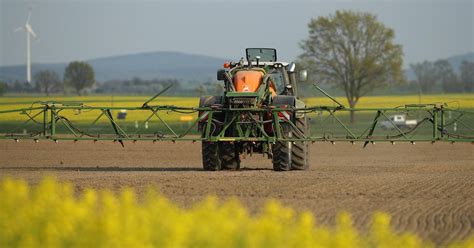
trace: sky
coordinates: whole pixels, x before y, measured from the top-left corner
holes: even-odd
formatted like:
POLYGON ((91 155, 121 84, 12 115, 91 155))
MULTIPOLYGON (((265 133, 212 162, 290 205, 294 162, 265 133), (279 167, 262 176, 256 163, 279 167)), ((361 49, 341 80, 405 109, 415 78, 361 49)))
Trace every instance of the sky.
POLYGON ((474 0, 370 0, 318 0, 282 0, 278 1, 264 0, 146 0, 0 0, 0 66, 24 64, 26 60, 26 37, 24 32, 13 32, 14 29, 25 24, 29 8, 32 8, 31 25, 39 38, 32 42, 32 63, 46 62, 52 63, 155 51, 175 51, 237 60, 244 55, 245 47, 277 47, 279 60, 292 62, 302 51, 298 44, 309 35, 307 25, 312 18, 331 15, 337 10, 350 10, 374 13, 380 21, 395 31, 395 42, 403 46, 404 54, 404 66, 426 60, 433 60, 474 51, 474 0))

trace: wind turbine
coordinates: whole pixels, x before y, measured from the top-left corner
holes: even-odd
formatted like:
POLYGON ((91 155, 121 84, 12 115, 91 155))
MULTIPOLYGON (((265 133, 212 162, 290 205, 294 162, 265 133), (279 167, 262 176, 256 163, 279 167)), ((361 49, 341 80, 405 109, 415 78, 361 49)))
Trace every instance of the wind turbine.
POLYGON ((35 32, 33 30, 30 24, 30 20, 32 12, 30 8, 28 15, 27 20, 24 26, 19 27, 13 31, 17 32, 22 30, 26 32, 27 54, 26 71, 27 69, 27 82, 31 84, 31 56, 30 39, 30 35, 34 38, 38 37, 37 36, 35 32))

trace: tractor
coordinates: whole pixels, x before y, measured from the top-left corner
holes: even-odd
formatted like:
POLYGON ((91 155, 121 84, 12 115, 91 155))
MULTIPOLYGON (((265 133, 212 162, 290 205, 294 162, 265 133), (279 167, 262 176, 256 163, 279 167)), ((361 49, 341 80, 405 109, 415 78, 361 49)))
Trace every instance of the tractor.
POLYGON ((304 69, 297 72, 295 64, 278 61, 276 50, 269 48, 247 48, 246 59, 242 58, 237 62, 224 63, 224 68, 217 71, 217 79, 223 82, 223 95, 202 97, 197 107, 156 104, 151 103, 174 85, 167 86, 139 106, 90 106, 81 102, 57 101, 33 102, 30 107, 4 110, 0 108, 0 120, 6 121, 0 128, 0 139, 10 139, 18 142, 23 139, 36 141, 49 140, 56 142, 69 140, 78 141, 115 141, 124 147, 124 142, 151 141, 175 142, 182 141, 202 142, 202 155, 203 169, 212 171, 240 169, 241 157, 255 153, 262 154, 272 160, 274 171, 304 170, 308 168, 308 142, 351 142, 363 142, 363 147, 376 142, 409 142, 413 144, 417 142, 474 142, 473 124, 474 112, 459 107, 451 109, 446 103, 418 104, 408 104, 391 108, 347 108, 340 102, 315 84, 310 85, 318 92, 333 101, 332 105, 321 105, 307 106, 298 98, 296 78, 298 74, 298 83, 306 80, 307 74, 304 69), (358 110, 373 121, 364 121, 357 125, 346 125, 348 114, 358 110), (418 120, 405 120, 404 126, 399 126, 398 119, 392 116, 418 116, 418 120), (317 117, 313 122, 315 132, 310 135, 309 116, 317 117), (176 119, 189 122, 186 128, 175 123, 176 119), (85 123, 91 116, 96 116, 93 122, 85 123), (123 113, 130 113, 126 122, 123 118, 123 113), (134 129, 128 124, 132 121, 136 124, 134 129), (120 111, 115 119, 113 111, 120 111), (201 137, 196 135, 196 125, 201 137), (189 114, 198 113, 196 118, 189 114), (137 128, 143 125, 143 129, 137 128))
POLYGON ((306 112, 297 110, 306 108, 305 103, 298 99, 296 82, 297 74, 300 81, 304 81, 306 77, 306 71, 296 72, 296 64, 278 61, 276 49, 268 48, 246 48, 246 59, 242 58, 237 62, 224 63, 224 68, 217 71, 217 79, 224 82, 224 91, 222 96, 201 96, 199 105, 200 109, 211 108, 212 112, 200 111, 198 129, 202 136, 202 156, 203 168, 210 171, 225 170, 239 170, 242 156, 255 153, 266 155, 271 159, 274 171, 304 170, 308 168, 308 141, 303 138, 309 137, 309 123, 306 112), (279 108, 283 111, 274 111, 279 108))

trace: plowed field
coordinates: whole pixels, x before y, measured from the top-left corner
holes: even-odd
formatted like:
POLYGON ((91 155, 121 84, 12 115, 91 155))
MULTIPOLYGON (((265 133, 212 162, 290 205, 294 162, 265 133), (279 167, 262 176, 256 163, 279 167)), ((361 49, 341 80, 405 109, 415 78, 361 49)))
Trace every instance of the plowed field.
POLYGON ((310 154, 311 167, 308 171, 274 172, 271 168, 271 162, 260 155, 244 158, 241 171, 206 172, 201 170, 200 143, 166 143, 128 142, 123 149, 118 143, 106 142, 61 142, 57 144, 45 141, 37 144, 31 141, 0 141, 0 177, 7 176, 24 179, 34 184, 47 175, 52 175, 62 181, 71 181, 79 193, 86 187, 117 190, 127 186, 133 187, 142 194, 151 184, 172 200, 184 206, 188 206, 210 194, 216 195, 223 199, 236 196, 252 211, 256 211, 268 198, 274 198, 295 209, 312 211, 320 224, 333 225, 337 213, 343 210, 349 211, 352 215, 356 226, 362 230, 368 227, 370 217, 374 211, 383 211, 392 214, 392 225, 396 230, 415 232, 423 238, 442 244, 474 235, 474 144, 425 143, 413 145, 407 144, 375 144, 363 149, 361 143, 353 145, 340 143, 333 145, 322 143, 312 144, 310 154))

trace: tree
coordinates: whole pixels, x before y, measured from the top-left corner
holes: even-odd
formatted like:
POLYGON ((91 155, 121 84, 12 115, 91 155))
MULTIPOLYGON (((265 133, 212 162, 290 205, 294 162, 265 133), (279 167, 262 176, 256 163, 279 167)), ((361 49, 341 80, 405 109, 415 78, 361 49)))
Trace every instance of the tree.
POLYGON ((26 82, 22 82, 17 80, 16 79, 10 87, 8 87, 8 91, 18 93, 34 93, 35 91, 35 90, 30 83, 26 82))
POLYGON ((196 92, 201 96, 205 95, 207 93, 207 89, 203 84, 199 84, 195 89, 196 92))
POLYGON ((1 81, 0 82, 0 96, 1 96, 6 92, 7 88, 7 84, 5 82, 1 81))
MULTIPOLYGON (((379 22, 373 14, 349 11, 336 11, 335 15, 313 19, 308 23, 309 37, 300 44, 304 52, 300 57, 301 62, 309 69, 310 74, 316 78, 319 82, 332 84, 344 90, 350 108, 354 108, 358 102, 360 98, 377 88, 390 83, 403 82, 404 78, 401 70, 403 53, 401 45, 394 44, 394 31, 379 22)), ((355 113, 351 110, 351 122, 355 122, 355 113)))
POLYGON ((417 79, 416 82, 418 83, 422 93, 426 93, 432 90, 432 88, 437 80, 437 76, 436 69, 433 63, 431 62, 425 61, 421 63, 411 64, 410 67, 413 71, 414 72, 417 79))
POLYGON ((474 92, 474 62, 462 61, 460 69, 460 80, 464 87, 464 92, 474 92))
POLYGON ((215 96, 216 95, 222 95, 225 89, 224 90, 224 85, 220 82, 215 82, 217 83, 213 83, 215 96))
POLYGON ((462 91, 462 87, 459 82, 458 77, 454 71, 452 65, 446 60, 439 60, 434 63, 434 65, 436 72, 436 77, 438 81, 440 81, 441 84, 444 92, 460 92, 462 91))
POLYGON ((63 86, 61 81, 60 80, 58 75, 54 71, 45 70, 41 71, 40 71, 34 75, 34 81, 38 89, 42 92, 49 96, 50 93, 58 92, 62 91, 63 86))
POLYGON ((95 83, 95 78, 94 71, 91 65, 85 62, 75 61, 70 63, 67 67, 65 71, 64 77, 64 81, 65 85, 69 86, 75 89, 77 94, 81 95, 83 89, 93 86, 95 83))

